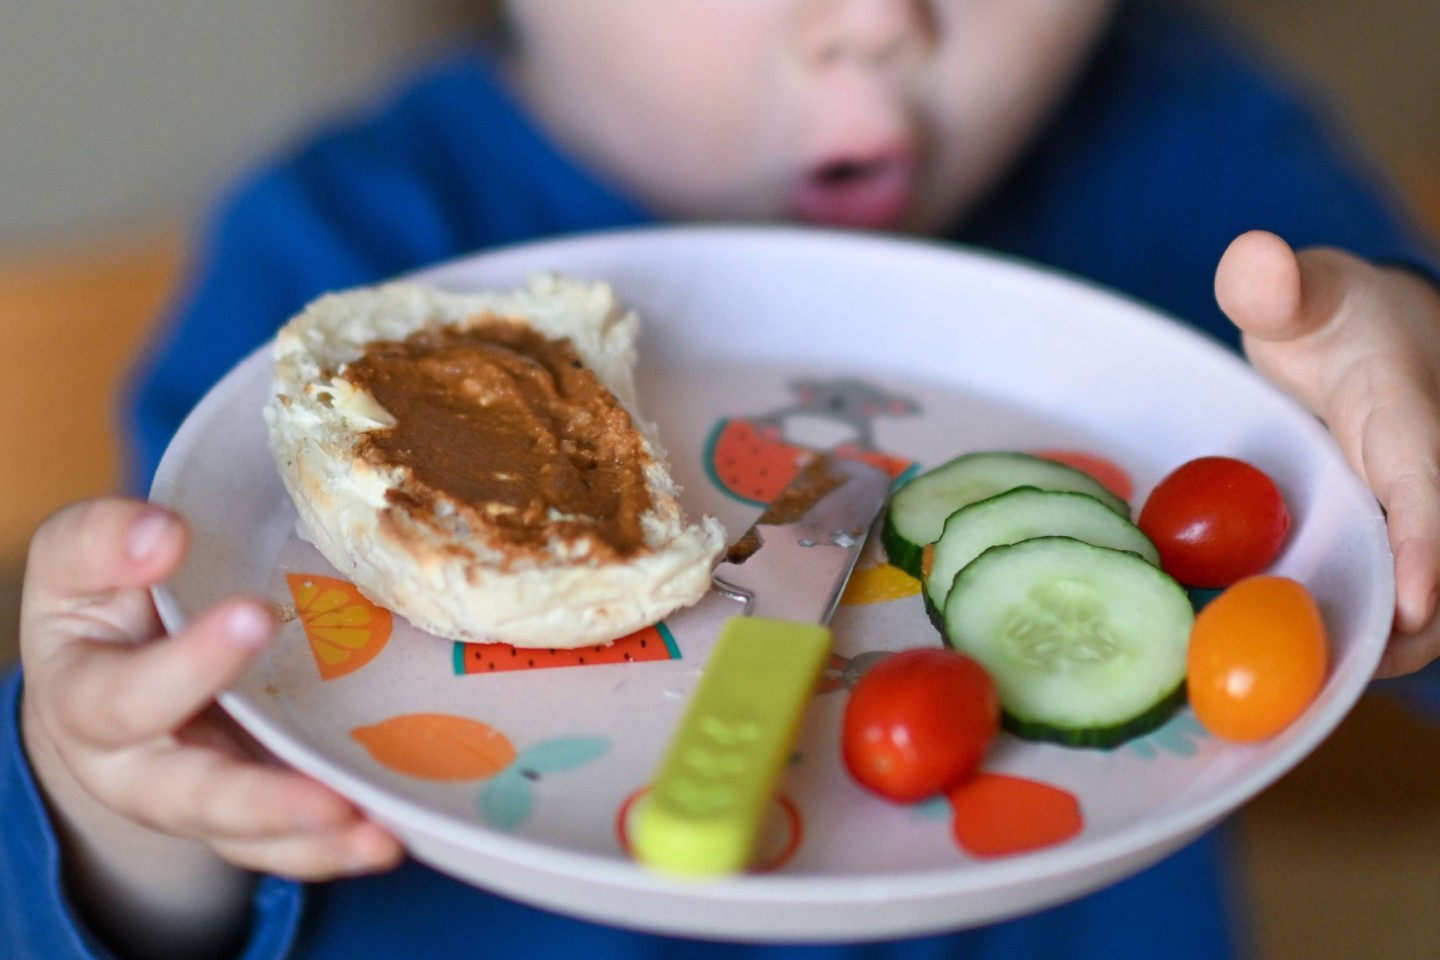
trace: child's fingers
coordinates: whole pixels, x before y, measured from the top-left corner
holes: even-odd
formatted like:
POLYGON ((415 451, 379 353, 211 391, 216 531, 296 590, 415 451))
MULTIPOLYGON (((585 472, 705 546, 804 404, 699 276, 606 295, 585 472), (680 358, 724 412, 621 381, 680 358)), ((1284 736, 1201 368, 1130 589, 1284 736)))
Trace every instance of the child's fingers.
POLYGON ((368 822, 350 803, 326 787, 299 774, 224 755, 208 748, 173 746, 152 750, 141 750, 95 766, 87 786, 103 803, 138 823, 161 832, 202 842, 237 866, 311 880, 385 869, 401 857, 400 844, 382 828, 368 822))
POLYGON ((1340 251, 1313 248, 1298 255, 1273 235, 1251 232, 1234 241, 1217 269, 1216 292, 1219 303, 1244 334, 1246 351, 1255 366, 1326 421, 1347 458, 1384 507, 1395 564, 1396 591, 1395 632, 1381 668, 1382 676, 1414 670, 1440 654, 1440 626, 1434 623, 1440 586, 1440 376, 1440 339, 1436 335, 1440 306, 1431 287, 1406 271, 1381 269, 1340 251))
POLYGON ((1281 238, 1262 231, 1251 231, 1232 242, 1218 266, 1214 285, 1218 304, 1241 331, 1245 353, 1259 371, 1327 421, 1357 467, 1355 426, 1341 422, 1348 414, 1336 395, 1356 393, 1353 374, 1356 364, 1375 354, 1383 341, 1394 339, 1386 325, 1346 324, 1348 316, 1382 314, 1388 309, 1379 272, 1367 263, 1341 251, 1315 248, 1296 254, 1281 238))
POLYGON ((105 499, 76 504, 59 511, 43 523, 32 540, 23 591, 20 624, 21 652, 25 663, 28 686, 40 685, 42 663, 74 641, 87 640, 132 644, 151 638, 160 628, 147 588, 173 573, 187 550, 188 531, 178 517, 158 507, 129 500, 105 499))
POLYGON ((1224 313, 1249 337, 1270 342, 1291 340, 1318 330, 1335 317, 1354 286, 1356 269, 1365 269, 1364 263, 1338 251, 1314 249, 1299 257, 1279 236, 1258 229, 1239 236, 1226 250, 1216 271, 1215 296, 1224 313))
POLYGON ((1375 412, 1361 448, 1363 471, 1386 512, 1389 536, 1395 559, 1397 609, 1395 627, 1399 634, 1416 634, 1435 616, 1440 584, 1440 475, 1435 466, 1440 460, 1440 425, 1418 413, 1434 407, 1434 401, 1401 390, 1394 403, 1384 405, 1375 412))
POLYGON ((137 647, 84 640, 70 643, 36 666, 38 684, 48 691, 49 711, 70 736, 93 747, 119 748, 170 733, 200 711, 241 674, 259 650, 274 637, 274 616, 263 602, 244 598, 224 602, 201 616, 182 633, 137 647))
POLYGON ((167 745, 109 758, 83 773, 87 788, 104 802, 139 823, 162 832, 207 842, 251 842, 302 834, 332 832, 361 819, 354 806, 328 788, 297 773, 201 747, 167 745))
POLYGON ((1419 670, 1440 657, 1440 626, 1433 624, 1420 633, 1407 635, 1397 633, 1392 636, 1376 672, 1376 678, 1385 678, 1403 676, 1419 670))
MULTIPOLYGON (((1410 513, 1401 513, 1404 523, 1397 521, 1391 532, 1392 546, 1395 556, 1396 595, 1397 601, 1395 628, 1400 634, 1416 634, 1436 616, 1437 596, 1440 592, 1440 519, 1437 515, 1436 502, 1432 501, 1410 513)), ((1431 495, 1440 499, 1440 490, 1431 495)), ((1427 485, 1433 486, 1433 481, 1426 481, 1427 485)))
POLYGON ((213 849, 231 863, 251 870, 315 882, 346 876, 384 871, 398 864, 405 853, 397 840, 382 828, 367 821, 360 821, 330 831, 249 841, 224 841, 213 844, 213 849))
POLYGON ((398 843, 325 786, 246 757, 201 714, 275 636, 274 615, 262 601, 238 598, 216 605, 175 636, 161 637, 147 589, 174 572, 185 554, 188 533, 179 518, 158 507, 122 500, 100 500, 69 507, 46 521, 33 540, 26 581, 22 620, 27 687, 26 711, 40 751, 61 791, 75 789, 73 807, 99 818, 115 814, 158 831, 203 842, 241 865, 310 879, 383 869, 401 857, 398 843), (95 800, 108 814, 85 805, 95 800))
POLYGON ((167 577, 178 565, 187 545, 187 528, 177 516, 156 505, 121 499, 102 499, 75 504, 56 513, 42 524, 32 540, 27 566, 25 589, 27 605, 95 596, 119 589, 149 586, 167 577))

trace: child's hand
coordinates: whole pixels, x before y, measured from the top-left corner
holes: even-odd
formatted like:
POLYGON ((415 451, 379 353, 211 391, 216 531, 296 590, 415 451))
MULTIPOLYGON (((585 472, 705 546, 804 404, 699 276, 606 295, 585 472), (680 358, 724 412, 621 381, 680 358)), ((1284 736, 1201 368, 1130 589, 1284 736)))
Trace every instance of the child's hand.
POLYGON ((1335 249, 1309 249, 1296 254, 1275 235, 1254 230, 1234 240, 1219 264, 1215 287, 1220 306, 1242 331, 1246 352, 1257 369, 1302 401, 1328 425, 1352 465, 1386 509, 1390 541, 1395 557, 1397 604, 1393 633, 1378 675, 1389 676, 1415 671, 1440 655, 1440 626, 1436 614, 1440 575, 1440 294, 1426 281, 1406 270, 1378 267, 1335 249))
MULTIPOLYGON (((264 603, 238 597, 204 612, 180 635, 163 637, 147 589, 176 571, 186 550, 187 532, 177 517, 155 506, 106 499, 70 507, 44 523, 32 543, 21 617, 21 646, 25 678, 22 720, 25 745, 67 851, 67 881, 82 909, 138 911, 167 926, 227 909, 218 900, 243 903, 250 876, 233 866, 309 879, 382 869, 399 858, 398 843, 326 787, 267 762, 212 702, 274 636, 274 619, 264 603)), ((137 918, 131 913, 112 920, 127 925, 137 918)))

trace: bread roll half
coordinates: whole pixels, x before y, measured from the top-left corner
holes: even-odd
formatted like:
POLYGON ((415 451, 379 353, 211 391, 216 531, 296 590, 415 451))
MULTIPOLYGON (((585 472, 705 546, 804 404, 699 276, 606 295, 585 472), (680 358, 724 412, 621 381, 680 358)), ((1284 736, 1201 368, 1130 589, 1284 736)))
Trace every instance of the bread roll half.
MULTIPOLYGON (((637 413, 633 372, 639 318, 619 306, 609 287, 545 274, 519 290, 455 295, 404 282, 321 297, 278 332, 275 340, 275 389, 265 411, 272 450, 300 518, 299 532, 368 597, 436 636, 471 642, 503 642, 526 647, 565 648, 607 642, 657 621, 703 596, 725 535, 711 516, 687 523, 655 432, 637 413), (377 349, 397 349, 419 337, 491 336, 497 323, 510 330, 520 326, 575 351, 565 368, 588 369, 619 405, 605 415, 626 462, 576 467, 558 458, 577 441, 541 437, 539 445, 557 450, 557 467, 572 481, 616 471, 643 478, 644 498, 635 499, 638 484, 629 483, 632 539, 623 549, 590 532, 593 515, 493 501, 468 503, 452 489, 428 483, 422 468, 406 461, 408 446, 391 456, 379 445, 418 425, 401 423, 376 397, 377 391, 397 401, 404 395, 368 389, 359 373, 377 349), (521 514, 537 521, 519 526, 521 514)), ((476 462, 494 461, 499 442, 470 451, 476 462)), ((502 469, 491 469, 497 482, 533 484, 534 477, 512 477, 502 469)), ((460 416, 486 417, 492 408, 482 397, 460 416)), ((476 382, 463 379, 434 388, 454 396, 476 382)), ((444 443, 445 457, 464 457, 463 443, 444 443)), ((572 412, 568 420, 589 421, 588 411, 572 412)))

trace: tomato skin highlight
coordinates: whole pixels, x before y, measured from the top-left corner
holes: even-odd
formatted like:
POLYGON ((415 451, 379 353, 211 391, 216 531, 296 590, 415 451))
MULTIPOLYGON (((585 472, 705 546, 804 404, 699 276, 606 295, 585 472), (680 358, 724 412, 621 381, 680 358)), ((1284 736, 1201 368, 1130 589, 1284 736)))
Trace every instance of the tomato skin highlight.
POLYGON ((1223 588, 1245 577, 1259 574, 1274 560, 1292 523, 1285 501, 1271 478, 1254 466, 1235 458, 1214 456, 1195 459, 1181 465, 1160 481, 1146 500, 1136 524, 1156 544, 1163 570, 1188 587, 1223 588))
POLYGON ((851 692, 842 724, 842 757, 852 777, 864 787, 888 799, 904 803, 920 801, 945 791, 975 774, 999 731, 1000 703, 994 683, 979 661, 957 651, 939 648, 918 648, 891 654, 866 671, 851 692))
POLYGON ((1315 601, 1303 585, 1286 577, 1260 576, 1241 580, 1212 600, 1197 616, 1188 653, 1188 696, 1197 718, 1216 737, 1233 742, 1249 743, 1267 739, 1283 731, 1311 704, 1323 686, 1330 662, 1325 627, 1315 601))

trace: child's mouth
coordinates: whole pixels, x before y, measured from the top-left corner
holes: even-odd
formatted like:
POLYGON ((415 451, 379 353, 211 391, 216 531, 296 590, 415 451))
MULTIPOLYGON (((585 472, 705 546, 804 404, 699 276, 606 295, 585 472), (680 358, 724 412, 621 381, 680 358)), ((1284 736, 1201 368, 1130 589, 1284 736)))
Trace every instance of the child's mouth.
POLYGON ((797 219, 808 223, 865 229, 888 229, 898 226, 908 208, 913 191, 914 165, 905 157, 893 156, 868 160, 845 159, 828 162, 815 167, 798 185, 792 198, 791 214, 797 219))

